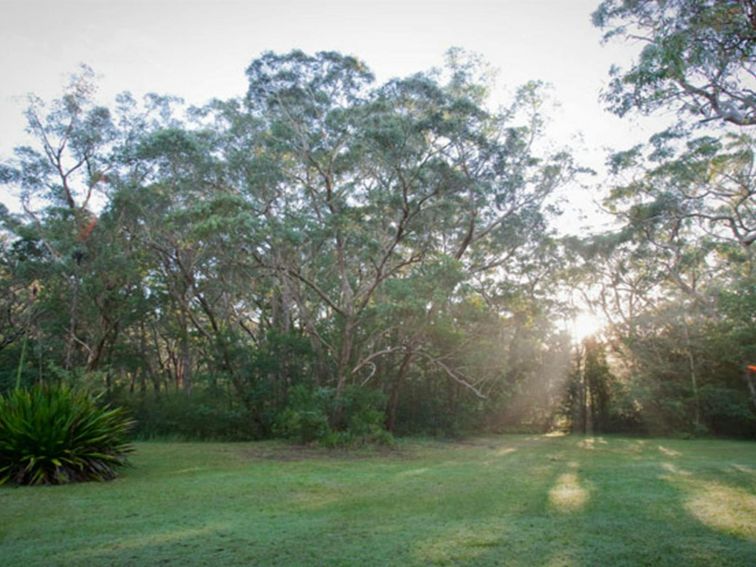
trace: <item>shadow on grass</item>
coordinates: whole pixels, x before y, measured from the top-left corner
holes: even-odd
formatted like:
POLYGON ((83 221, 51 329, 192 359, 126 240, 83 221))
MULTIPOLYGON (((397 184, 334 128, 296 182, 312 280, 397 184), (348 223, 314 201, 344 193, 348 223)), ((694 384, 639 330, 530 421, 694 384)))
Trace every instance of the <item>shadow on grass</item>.
MULTIPOLYGON (((736 463, 701 466, 693 457, 691 470, 667 461, 660 462, 660 457, 686 460, 684 451, 646 442, 627 442, 627 470, 610 472, 601 456, 595 452, 605 443, 589 438, 573 440, 576 447, 586 450, 569 461, 549 491, 551 509, 534 515, 515 514, 494 527, 484 525, 486 550, 466 559, 452 555, 425 557, 438 563, 484 565, 751 565, 756 553, 756 472, 749 466, 736 463)), ((616 457, 617 447, 607 447, 604 453, 616 457)), ((467 533, 477 533, 474 527, 466 526, 467 533)))
POLYGON ((684 468, 686 456, 682 450, 647 440, 606 440, 587 438, 570 438, 558 440, 525 439, 512 444, 478 443, 460 448, 464 453, 437 463, 400 471, 377 486, 352 487, 336 493, 305 495, 292 504, 309 513, 314 512, 341 535, 324 537, 339 549, 324 544, 323 534, 314 532, 287 544, 294 560, 312 546, 320 548, 323 564, 343 564, 343 556, 360 558, 360 564, 381 564, 374 554, 364 554, 367 549, 389 559, 388 564, 503 565, 751 565, 756 553, 753 531, 756 520, 751 472, 747 465, 726 464, 720 469, 695 468, 692 472, 684 468), (728 486, 725 469, 741 477, 740 486, 728 486), (471 476, 469 467, 477 463, 476 470, 471 476))
MULTIPOLYGON (((157 465, 109 487, 73 487, 55 494, 55 503, 69 498, 68 513, 82 522, 77 541, 43 541, 56 561, 32 560, 25 564, 126 565, 174 564, 179 565, 628 565, 749 565, 756 556, 756 503, 756 456, 751 446, 740 447, 692 442, 611 438, 522 436, 479 439, 471 443, 419 444, 400 459, 353 459, 319 458, 287 461, 234 456, 249 449, 240 445, 154 446, 143 461, 157 465), (105 498, 93 508, 95 493, 108 492, 105 498)), ((27 493, 17 506, 35 501, 37 506, 51 506, 52 492, 27 493)), ((13 531, 14 542, 0 540, 0 556, 6 543, 31 546, 35 538, 23 540, 21 531, 13 531)), ((66 513, 54 521, 39 528, 59 530, 66 513)))

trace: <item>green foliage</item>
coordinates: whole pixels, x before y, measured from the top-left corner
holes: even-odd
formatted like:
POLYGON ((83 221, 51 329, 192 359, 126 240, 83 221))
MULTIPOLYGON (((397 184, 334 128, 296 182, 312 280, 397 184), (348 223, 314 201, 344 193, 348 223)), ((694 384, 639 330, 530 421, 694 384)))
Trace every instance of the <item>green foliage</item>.
MULTIPOLYGON (((16 383, 23 350, 23 345, 21 340, 13 343, 5 348, 0 350, 0 394, 9 392, 15 387, 16 383)), ((21 386, 31 385, 36 377, 36 376, 29 364, 29 354, 25 358, 25 363, 21 369, 21 386)), ((30 347, 27 347, 30 351, 30 347)))
POLYGON ((603 0, 592 16, 594 24, 605 31, 605 40, 617 38, 645 40, 640 55, 629 70, 612 69, 613 80, 605 96, 612 110, 621 116, 634 109, 648 113, 670 104, 699 119, 715 119, 743 126, 756 124, 756 115, 753 92, 748 86, 751 79, 756 36, 753 30, 754 7, 752 2, 737 0, 668 0, 661 2, 654 0, 603 0))
POLYGON ((718 329, 713 329, 718 339, 727 343, 722 346, 722 351, 729 352, 736 362, 744 360, 751 361, 756 360, 756 283, 746 280, 730 289, 721 290, 718 299, 718 305, 723 315, 723 319, 718 329))
POLYGON ((735 436, 750 437, 756 434, 756 415, 753 410, 751 400, 743 396, 741 392, 736 389, 714 385, 707 385, 701 389, 701 404, 711 426, 706 429, 713 434, 735 436))
POLYGON ((256 439, 261 436, 261 432, 248 409, 228 397, 227 393, 197 388, 190 397, 182 392, 165 392, 157 396, 150 394, 146 395, 119 393, 112 396, 117 403, 125 407, 134 418, 134 437, 140 439, 173 439, 196 440, 235 441, 256 439))
POLYGON ((751 344, 743 345, 738 342, 740 328, 728 319, 712 323, 702 317, 691 321, 673 320, 674 313, 659 311, 653 319, 650 314, 635 339, 626 339, 620 354, 634 363, 627 382, 628 393, 635 402, 642 425, 641 429, 651 433, 671 435, 684 433, 691 435, 711 434, 748 437, 753 436, 756 414, 744 380, 744 362, 751 344))
POLYGON ((296 440, 301 443, 307 443, 322 439, 330 433, 327 410, 332 393, 329 389, 319 388, 313 389, 300 385, 293 388, 289 393, 289 404, 278 417, 274 426, 274 432, 283 437, 296 440))
MULTIPOLYGON (((133 409, 139 437, 239 440, 275 436, 334 446, 388 441, 390 432, 453 435, 484 429, 545 431, 552 426, 563 395, 570 346, 557 328, 568 310, 564 297, 595 294, 596 307, 616 310, 612 357, 588 359, 584 377, 594 402, 597 429, 708 429, 715 432, 751 431, 747 411, 733 402, 745 387, 738 372, 753 353, 751 263, 754 143, 748 133, 691 137, 685 125, 658 133, 647 144, 612 157, 612 174, 629 176, 613 186, 606 204, 624 223, 616 233, 585 239, 556 239, 549 226, 554 190, 573 182, 581 171, 570 154, 545 140, 547 98, 542 83, 527 82, 505 106, 491 104, 491 71, 480 58, 454 48, 444 68, 378 83, 362 61, 335 52, 264 54, 248 66, 246 95, 186 110, 171 97, 119 95, 113 110, 95 105, 91 70, 82 69, 60 98, 48 104, 33 98, 26 117, 34 142, 0 165, 0 183, 21 192, 30 208, 18 216, 0 208, 0 391, 48 378, 101 391, 133 409), (684 310, 696 311, 689 336, 681 332, 684 310)), ((707 59, 703 55, 730 32, 742 35, 742 13, 699 0, 635 1, 605 0, 597 12, 597 25, 625 34, 627 18, 642 28, 661 14, 635 71, 615 78, 616 102, 644 110, 690 98, 665 89, 702 70, 723 70, 720 96, 739 97, 737 58, 707 59), (703 43, 685 43, 691 30, 703 43)), ((745 107, 734 98, 689 111, 725 120, 745 107)), ((750 36, 734 47, 749 49, 750 36)))
POLYGON ((279 416, 274 427, 274 432, 283 437, 296 440, 301 443, 310 443, 316 441, 327 447, 358 446, 368 443, 388 444, 392 443, 392 435, 384 429, 385 414, 384 409, 386 400, 384 395, 379 391, 353 387, 346 388, 338 398, 334 389, 326 388, 310 388, 300 385, 290 391, 288 405, 279 416), (334 423, 336 415, 339 422, 334 423))
POLYGON ((93 480, 110 480, 116 476, 118 468, 125 463, 125 455, 132 450, 126 439, 132 422, 121 408, 113 409, 99 404, 86 393, 63 386, 35 386, 27 390, 17 389, 0 398, 0 484, 8 481, 19 484, 64 484, 70 482, 93 480))
MULTIPOLYGON (((403 435, 417 434, 438 437, 459 437, 469 432, 483 429, 485 422, 484 416, 488 407, 480 400, 471 401, 466 399, 462 387, 437 372, 426 372, 413 376, 406 386, 404 394, 400 401, 397 412, 398 416, 397 433, 403 435)), ((496 399, 490 400, 491 407, 496 408, 496 399)), ((492 410, 488 417, 493 420, 496 412, 492 410)))
POLYGON ((735 0, 603 0, 593 14, 594 24, 605 31, 605 40, 618 38, 642 46, 638 56, 627 69, 613 68, 611 85, 603 95, 610 109, 621 117, 635 110, 644 114, 678 112, 679 123, 650 137, 648 143, 610 156, 609 164, 616 181, 604 203, 624 226, 602 240, 612 246, 593 250, 592 263, 608 265, 590 276, 602 306, 616 322, 613 332, 617 368, 623 373, 621 395, 612 399, 612 408, 624 408, 618 413, 634 417, 638 430, 659 434, 703 435, 708 434, 753 436, 754 400, 750 395, 743 375, 753 356, 753 304, 747 289, 753 285, 754 199, 754 140, 748 128, 756 123, 756 100, 751 86, 755 48, 754 3, 735 0))
POLYGON ((322 439, 325 446, 359 446, 367 443, 390 444, 393 439, 391 434, 384 427, 386 397, 381 391, 353 386, 345 389, 340 397, 334 397, 331 403, 331 413, 340 416, 341 423, 336 431, 332 431, 322 439))

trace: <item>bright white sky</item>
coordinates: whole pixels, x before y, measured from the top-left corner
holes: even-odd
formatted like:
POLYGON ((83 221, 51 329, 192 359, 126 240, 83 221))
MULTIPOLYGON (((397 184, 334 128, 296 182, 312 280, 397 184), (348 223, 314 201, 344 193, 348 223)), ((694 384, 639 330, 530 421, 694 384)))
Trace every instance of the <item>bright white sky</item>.
MULTIPOLYGON (((82 62, 97 71, 102 102, 111 101, 115 94, 126 89, 138 96, 150 92, 179 95, 192 104, 244 94, 246 88, 244 71, 251 60, 265 50, 285 52, 297 47, 306 51, 336 50, 357 56, 368 64, 380 81, 441 65, 444 52, 453 45, 477 52, 499 70, 503 93, 529 80, 538 79, 553 84, 553 96, 561 103, 549 132, 561 144, 569 144, 584 164, 600 170, 608 147, 621 148, 640 140, 657 126, 649 121, 621 120, 602 110, 597 96, 607 81, 610 64, 627 62, 638 47, 625 45, 600 46, 600 32, 592 27, 589 19, 599 0, 105 0, 0 0, 0 158, 10 157, 12 148, 23 141, 24 94, 32 92, 46 99, 58 96, 67 77, 82 62)), ((598 191, 572 188, 563 192, 570 212, 559 225, 572 232, 582 225, 598 223, 598 217, 589 211, 598 191)), ((0 200, 15 209, 13 197, 0 187, 0 200)))

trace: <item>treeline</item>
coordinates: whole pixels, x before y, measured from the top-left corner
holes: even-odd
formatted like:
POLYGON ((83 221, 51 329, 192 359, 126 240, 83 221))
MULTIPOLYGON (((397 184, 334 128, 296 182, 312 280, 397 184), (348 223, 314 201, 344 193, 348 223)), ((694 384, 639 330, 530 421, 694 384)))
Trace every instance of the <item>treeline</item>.
POLYGON ((452 434, 472 430, 546 430, 563 426, 581 430, 754 435, 754 409, 745 368, 754 356, 754 291, 749 230, 753 230, 752 140, 743 128, 703 137, 684 125, 653 138, 651 146, 612 156, 617 182, 606 202, 621 222, 610 235, 558 239, 549 226, 551 196, 582 174, 569 152, 547 143, 541 84, 526 84, 503 108, 491 109, 484 63, 453 49, 444 69, 377 84, 362 61, 336 53, 265 54, 248 67, 246 96, 186 109, 174 98, 151 95, 140 101, 123 93, 111 109, 96 105, 90 70, 76 74, 62 98, 48 103, 32 98, 26 118, 37 145, 17 148, 15 158, 0 165, 0 183, 21 189, 24 214, 2 213, 0 384, 4 390, 38 381, 64 381, 104 391, 109 399, 131 407, 143 435, 227 438, 289 437, 334 444, 387 439, 388 433, 452 434), (611 319, 606 340, 574 345, 563 327, 575 294, 611 319))

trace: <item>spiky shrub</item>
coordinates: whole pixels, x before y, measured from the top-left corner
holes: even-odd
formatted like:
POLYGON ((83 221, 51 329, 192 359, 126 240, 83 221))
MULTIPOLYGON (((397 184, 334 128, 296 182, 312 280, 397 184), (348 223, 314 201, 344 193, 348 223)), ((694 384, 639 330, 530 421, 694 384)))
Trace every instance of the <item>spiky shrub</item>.
POLYGON ((0 484, 8 482, 20 484, 62 484, 70 482, 93 480, 109 480, 116 476, 118 467, 124 464, 127 453, 131 451, 127 436, 132 423, 123 410, 100 405, 88 394, 63 386, 35 386, 28 390, 17 389, 4 396, 0 395, 0 484))

